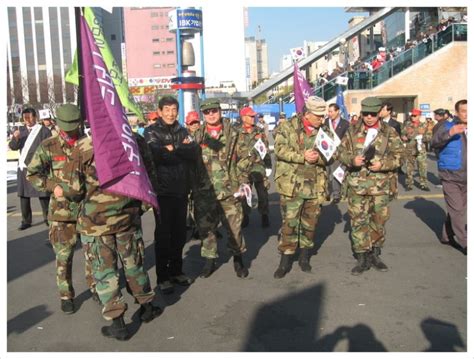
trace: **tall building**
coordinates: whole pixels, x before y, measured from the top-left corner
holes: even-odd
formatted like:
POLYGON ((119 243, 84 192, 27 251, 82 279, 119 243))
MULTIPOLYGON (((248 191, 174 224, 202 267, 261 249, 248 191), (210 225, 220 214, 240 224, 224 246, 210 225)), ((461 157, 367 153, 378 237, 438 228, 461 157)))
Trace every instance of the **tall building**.
POLYGON ((255 87, 263 80, 269 78, 268 52, 267 45, 265 39, 257 39, 254 37, 246 37, 245 40, 245 49, 247 68, 247 82, 248 90, 255 87))
MULTIPOLYGON (((74 7, 11 7, 7 9, 9 30, 7 48, 7 105, 28 103, 37 107, 76 101, 76 96, 73 86, 64 82, 65 72, 70 68, 76 48, 76 29, 74 7)), ((99 22, 104 24, 104 35, 112 49, 116 61, 121 62, 120 49, 120 43, 124 41, 121 28, 122 8, 114 8, 112 15, 99 8, 93 8, 99 22)))

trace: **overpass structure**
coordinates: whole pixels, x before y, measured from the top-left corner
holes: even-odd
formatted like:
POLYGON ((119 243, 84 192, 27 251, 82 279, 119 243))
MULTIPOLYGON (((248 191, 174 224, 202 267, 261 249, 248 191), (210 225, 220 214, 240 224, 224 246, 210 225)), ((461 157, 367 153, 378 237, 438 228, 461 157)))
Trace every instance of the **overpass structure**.
MULTIPOLYGON (((341 42, 348 41, 355 36, 356 36, 394 12, 400 8, 394 7, 385 7, 367 18, 358 24, 352 27, 323 46, 309 55, 309 56, 299 62, 299 66, 302 70, 335 49, 341 46, 341 42)), ((268 91, 279 84, 289 79, 293 74, 293 66, 291 66, 274 77, 264 82, 251 91, 241 93, 241 95, 251 100, 268 91)))

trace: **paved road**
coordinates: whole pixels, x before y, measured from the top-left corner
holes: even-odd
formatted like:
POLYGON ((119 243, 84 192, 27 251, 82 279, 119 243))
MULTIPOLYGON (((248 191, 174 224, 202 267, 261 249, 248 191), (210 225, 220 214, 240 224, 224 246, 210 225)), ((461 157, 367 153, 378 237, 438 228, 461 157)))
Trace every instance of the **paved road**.
MULTIPOLYGON (((400 198, 391 204, 392 217, 387 226, 388 235, 383 257, 390 269, 386 274, 371 270, 358 278, 349 274, 355 262, 351 254, 346 203, 324 205, 317 232, 315 254, 311 260, 312 274, 302 273, 296 262, 291 272, 280 281, 272 278, 279 261, 276 245, 280 219, 277 194, 271 193, 271 228, 261 229, 258 213, 252 213, 250 226, 243 231, 249 248, 244 261, 251 266, 248 279, 238 279, 233 272, 232 260, 225 252, 225 240, 220 243, 219 269, 209 279, 198 279, 190 288, 181 288, 170 296, 157 295, 156 302, 166 308, 162 316, 150 323, 141 325, 137 319, 138 306, 124 290, 129 309, 126 313, 126 320, 133 335, 130 341, 123 343, 100 336, 100 326, 107 324, 101 317, 99 307, 89 297, 83 275, 83 260, 81 249, 77 248, 74 265, 74 280, 79 310, 69 317, 60 312, 54 277, 54 255, 47 241, 47 229, 41 220, 39 201, 33 200, 35 226, 21 233, 16 229, 20 222, 19 205, 14 182, 8 186, 8 328, 7 347, 9 351, 324 351, 467 351, 467 266, 466 257, 452 247, 441 245, 438 241, 444 218, 444 201, 435 174, 434 162, 430 159, 429 168, 430 192, 413 191, 406 193, 401 189, 400 198)), ((203 263, 199 255, 200 242, 192 240, 187 243, 184 253, 185 272, 197 278, 203 263)), ((148 213, 143 216, 146 251, 146 264, 151 280, 155 281, 152 235, 154 226, 152 215, 148 213)))

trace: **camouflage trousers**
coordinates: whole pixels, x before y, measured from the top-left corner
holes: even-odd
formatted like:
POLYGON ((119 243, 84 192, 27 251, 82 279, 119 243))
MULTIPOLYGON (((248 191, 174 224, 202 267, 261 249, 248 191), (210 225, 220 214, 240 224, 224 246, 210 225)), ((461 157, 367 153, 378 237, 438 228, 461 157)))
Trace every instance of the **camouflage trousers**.
POLYGON ((134 296, 141 305, 152 301, 155 294, 151 288, 149 278, 144 266, 144 247, 141 228, 133 227, 125 232, 102 236, 95 237, 82 235, 81 240, 90 244, 92 259, 92 265, 94 277, 97 283, 96 287, 100 300, 103 305, 102 314, 107 321, 121 316, 127 310, 127 306, 121 293, 119 283, 118 259, 122 262, 127 283, 134 296))
POLYGON ((420 181, 419 182, 421 186, 427 186, 427 152, 422 152, 417 155, 407 155, 406 162, 406 169, 407 167, 406 176, 406 180, 405 184, 408 186, 413 186, 414 180, 414 176, 415 164, 418 164, 419 177, 420 181))
POLYGON ((351 219, 351 234, 352 248, 355 253, 361 253, 370 251, 374 247, 382 247, 385 240, 385 224, 389 218, 389 209, 390 195, 379 195, 375 196, 367 195, 358 195, 350 191, 348 198, 348 212, 351 219))
POLYGON ((317 199, 303 199, 299 197, 289 197, 282 195, 280 196, 281 208, 285 210, 282 224, 281 235, 279 242, 278 249, 282 254, 294 254, 299 245, 300 248, 312 248, 314 245, 314 239, 316 227, 321 210, 321 202, 317 199))
MULTIPOLYGON (((76 231, 76 222, 64 222, 50 221, 49 235, 49 239, 56 257, 56 281, 59 293, 61 299, 72 299, 75 297, 75 293, 72 282, 72 272, 73 256, 78 238, 78 234, 76 231)), ((85 276, 87 284, 91 292, 95 293, 95 282, 92 273, 92 267, 90 257, 89 248, 86 244, 82 246, 85 257, 85 276)))
POLYGON ((217 243, 217 239, 216 232, 220 222, 224 225, 228 234, 227 248, 232 255, 237 255, 245 252, 246 248, 245 241, 242 235, 241 228, 243 217, 242 203, 239 199, 232 197, 227 198, 223 200, 216 200, 213 194, 211 195, 196 192, 194 197, 195 203, 195 211, 196 221, 200 237, 202 239, 201 256, 207 258, 218 258, 217 243))
MULTIPOLYGON (((257 192, 258 202, 258 210, 261 215, 265 215, 264 214, 268 215, 269 211, 268 191, 263 181, 260 181, 256 182, 250 183, 250 186, 254 185, 257 192)), ((251 209, 248 205, 245 199, 243 199, 242 202, 243 210, 245 215, 250 215, 251 209)))

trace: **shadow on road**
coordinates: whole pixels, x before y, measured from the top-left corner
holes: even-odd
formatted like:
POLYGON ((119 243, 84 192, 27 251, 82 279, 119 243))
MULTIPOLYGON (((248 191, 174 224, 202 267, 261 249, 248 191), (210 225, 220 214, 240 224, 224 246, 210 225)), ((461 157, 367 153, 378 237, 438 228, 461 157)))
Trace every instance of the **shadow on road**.
POLYGON ((45 305, 38 305, 23 312, 19 314, 15 317, 9 320, 7 324, 8 335, 15 333, 20 334, 44 320, 46 318, 53 314, 53 312, 50 312, 45 305))
POLYGON ((326 206, 322 206, 320 216, 316 227, 315 242, 315 246, 313 250, 315 256, 319 250, 325 242, 325 241, 329 239, 330 235, 334 233, 335 228, 337 224, 341 223, 343 219, 342 214, 337 204, 332 203, 326 206))
POLYGON ((337 344, 341 341, 347 341, 347 352, 385 352, 387 351, 382 342, 381 342, 376 338, 372 329, 366 325, 362 324, 358 324, 352 327, 341 326, 332 333, 325 336, 316 342, 315 350, 320 351, 335 351, 337 344))
POLYGON ((420 325, 425 336, 430 343, 430 347, 425 350, 425 352, 449 352, 461 350, 466 352, 466 347, 457 328, 457 326, 451 323, 442 321, 434 318, 425 318, 420 325))
POLYGON ((435 233, 438 239, 441 238, 442 231, 446 216, 444 209, 436 203, 421 197, 415 197, 415 199, 405 204, 404 208, 413 210, 416 216, 425 224, 435 233))

